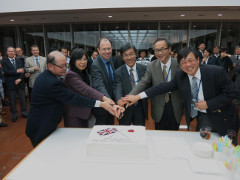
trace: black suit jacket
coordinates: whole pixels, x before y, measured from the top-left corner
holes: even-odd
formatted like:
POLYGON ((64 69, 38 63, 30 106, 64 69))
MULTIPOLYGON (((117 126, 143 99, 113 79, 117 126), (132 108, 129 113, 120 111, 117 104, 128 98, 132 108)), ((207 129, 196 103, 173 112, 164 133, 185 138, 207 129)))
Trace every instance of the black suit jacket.
MULTIPOLYGON (((106 68, 99 55, 97 57, 92 64, 91 69, 91 75, 92 83, 92 87, 102 93, 107 97, 113 99, 114 99, 113 94, 113 86, 110 82, 106 68)), ((114 74, 115 67, 114 69, 114 64, 112 60, 112 58, 110 58, 111 67, 112 67, 114 74)))
POLYGON ((68 104, 80 106, 93 108, 96 101, 79 95, 67 89, 63 82, 60 80, 53 74, 48 70, 46 70, 38 76, 35 82, 33 87, 30 108, 27 121, 26 129, 26 133, 28 137, 35 141, 40 141, 46 137, 55 130, 62 119, 64 108, 64 104, 68 104))
MULTIPOLYGON (((210 57, 209 56, 207 63, 209 65, 216 65, 216 62, 214 58, 210 57)), ((201 58, 199 62, 201 65, 202 60, 201 58)))
POLYGON ((3 73, 4 71, 4 76, 6 80, 6 89, 11 90, 13 90, 17 88, 18 87, 24 89, 25 87, 24 77, 24 73, 17 73, 17 69, 22 68, 24 68, 24 66, 21 61, 20 59, 16 58, 15 60, 16 66, 16 70, 14 67, 9 58, 4 58, 2 63, 3 73), (20 79, 21 79, 21 81, 16 87, 15 80, 20 79))
MULTIPOLYGON (((115 79, 114 82, 114 93, 116 104, 120 98, 121 100, 121 97, 124 97, 130 93, 132 89, 131 82, 129 78, 129 74, 126 66, 124 65, 123 65, 117 69, 114 74, 115 79)), ((136 69, 138 76, 138 82, 144 75, 146 70, 146 66, 141 64, 136 63, 136 69)), ((143 99, 142 102, 145 118, 146 119, 148 119, 148 108, 147 99, 143 99)))
MULTIPOLYGON (((204 98, 207 103, 208 107, 207 112, 209 118, 212 122, 213 128, 221 135, 225 135, 228 129, 233 129, 238 131, 238 116, 236 111, 231 102, 236 97, 238 93, 233 83, 228 76, 223 68, 216 66, 200 65, 200 69, 201 75, 204 98)), ((173 80, 167 83, 161 83, 145 91, 148 97, 152 97, 157 95, 178 89, 184 102, 184 106, 185 110, 187 124, 190 125, 191 98, 191 90, 188 75, 182 71, 177 72, 173 80)))

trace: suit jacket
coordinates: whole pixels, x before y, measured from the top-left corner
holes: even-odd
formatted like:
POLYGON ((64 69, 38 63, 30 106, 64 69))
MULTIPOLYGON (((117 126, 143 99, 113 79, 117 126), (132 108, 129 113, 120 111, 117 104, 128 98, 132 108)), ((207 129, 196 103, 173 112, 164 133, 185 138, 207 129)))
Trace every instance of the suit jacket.
MULTIPOLYGON (((36 66, 34 59, 34 57, 32 56, 27 58, 26 57, 25 64, 25 71, 28 73, 30 73, 29 80, 29 87, 33 88, 33 86, 38 74, 37 71, 34 71, 34 67, 36 66)), ((39 56, 40 69, 41 73, 44 72, 47 68, 46 58, 41 56, 39 56)))
MULTIPOLYGON (((235 81, 236 77, 236 72, 240 71, 237 69, 239 68, 238 66, 236 71, 235 69, 237 68, 235 67, 236 68, 232 68, 228 74, 229 74, 230 78, 234 78, 235 81)), ((230 58, 232 62, 232 63, 236 64, 236 65, 240 63, 240 60, 237 60, 236 55, 232 55, 231 57, 230 55, 230 58)))
MULTIPOLYGON (((225 135, 228 129, 233 129, 238 131, 238 116, 236 111, 231 102, 236 97, 237 93, 236 89, 233 83, 228 76, 223 68, 216 66, 200 65, 201 78, 204 98, 208 105, 207 114, 212 122, 213 128, 221 135, 225 135)), ((178 89, 184 102, 184 106, 185 110, 187 124, 189 128, 190 123, 191 103, 191 90, 188 75, 182 71, 177 72, 173 80, 169 82, 165 83, 160 83, 160 84, 149 89, 145 91, 148 97, 153 97, 157 95, 178 89)))
MULTIPOLYGON (((116 104, 120 98, 121 100, 121 97, 124 97, 131 92, 132 88, 130 79, 129 78, 129 74, 126 66, 124 65, 123 65, 117 69, 114 74, 114 93, 116 104)), ((144 75, 146 70, 146 66, 136 63, 136 69, 138 76, 138 77, 139 82, 144 75)), ((145 119, 148 119, 148 104, 146 99, 141 101, 143 102, 142 103, 145 116, 145 119)))
POLYGON ((62 119, 65 104, 69 104, 81 106, 86 107, 93 108, 96 102, 95 100, 84 97, 77 94, 67 89, 63 82, 60 80, 53 74, 48 70, 42 72, 36 80, 32 91, 32 95, 29 113, 28 115, 26 129, 26 135, 35 141, 40 141, 45 138, 55 130, 62 119))
MULTIPOLYGON (((145 74, 137 85, 133 89, 130 93, 131 94, 138 94, 150 87, 158 84, 164 82, 163 74, 161 64, 159 60, 154 60, 156 61, 151 62, 148 66, 145 74)), ((151 113, 152 117, 157 123, 160 122, 160 121, 162 117, 165 104, 165 94, 163 94, 155 97, 151 99, 151 113)), ((179 92, 175 91, 171 93, 171 100, 173 107, 175 117, 177 122, 180 123, 183 113, 183 107, 179 92)), ((180 70, 179 66, 176 59, 175 58, 171 58, 171 78, 173 78, 176 72, 180 70)))
MULTIPOLYGON (((66 74, 64 82, 68 89, 72 90, 72 91, 77 93, 83 96, 91 98, 91 99, 100 100, 102 99, 104 95, 101 93, 97 91, 88 85, 82 80, 81 76, 74 72, 70 70, 66 74)), ((64 111, 64 115, 70 117, 78 117, 82 119, 86 119, 86 121, 89 117, 91 112, 91 108, 85 107, 81 107, 73 105, 66 105, 64 111)), ((68 118, 68 121, 71 121, 71 118, 68 118)))
MULTIPOLYGON (((91 68, 91 72, 92 86, 93 88, 102 93, 107 97, 113 99, 114 99, 113 94, 113 86, 110 82, 107 71, 104 64, 101 59, 100 56, 99 54, 92 64, 91 68)), ((114 72, 115 68, 111 57, 110 60, 111 66, 114 74, 114 72)))
MULTIPOLYGON (((209 65, 216 65, 215 59, 211 57, 209 57, 207 63, 209 65)), ((201 58, 199 62, 201 65, 202 60, 201 58)))
POLYGON ((199 56, 199 60, 202 60, 203 59, 203 55, 199 49, 198 51, 197 51, 199 56))
POLYGON ((18 87, 24 89, 25 87, 24 77, 24 73, 17 73, 17 69, 21 68, 25 68, 24 67, 21 61, 17 58, 15 58, 16 68, 16 70, 14 67, 12 63, 9 58, 4 58, 2 63, 2 67, 3 69, 4 75, 6 82, 6 89, 11 90, 13 90, 17 88, 18 87), (20 79, 21 79, 21 81, 16 87, 15 80, 20 79))

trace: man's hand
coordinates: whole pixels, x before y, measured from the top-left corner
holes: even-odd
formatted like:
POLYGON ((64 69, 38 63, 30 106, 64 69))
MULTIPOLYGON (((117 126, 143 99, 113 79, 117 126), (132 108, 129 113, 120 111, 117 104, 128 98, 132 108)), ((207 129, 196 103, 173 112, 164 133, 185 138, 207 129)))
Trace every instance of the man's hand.
POLYGON ((24 68, 19 68, 18 70, 17 68, 17 73, 24 73, 24 68))
POLYGON ((30 73, 25 73, 25 78, 28 78, 30 75, 30 73))
POLYGON ((34 71, 38 71, 39 70, 38 66, 35 66, 34 69, 34 71))
POLYGON ((118 118, 122 118, 123 114, 125 110, 125 108, 117 105, 114 105, 113 108, 114 108, 116 112, 115 116, 118 118))
POLYGON ((106 102, 104 101, 106 101, 110 103, 111 105, 115 105, 115 102, 111 99, 105 96, 103 96, 102 101, 106 102))
POLYGON ((201 110, 206 110, 208 107, 206 101, 202 101, 194 103, 195 107, 201 110))
POLYGON ((123 98, 119 99, 119 101, 117 103, 118 105, 122 107, 126 104, 130 104, 128 102, 123 100, 123 98))
POLYGON ((16 81, 15 79, 15 84, 18 85, 21 81, 21 79, 17 79, 16 81))
POLYGON ((137 95, 126 95, 123 99, 123 100, 128 102, 126 105, 126 109, 129 105, 130 106, 135 103, 142 98, 140 96, 139 94, 137 95))
POLYGON ((103 101, 105 102, 100 102, 100 107, 104 108, 106 110, 113 115, 117 117, 119 117, 120 113, 122 113, 126 110, 124 108, 117 105, 110 105, 112 104, 108 101, 103 101))

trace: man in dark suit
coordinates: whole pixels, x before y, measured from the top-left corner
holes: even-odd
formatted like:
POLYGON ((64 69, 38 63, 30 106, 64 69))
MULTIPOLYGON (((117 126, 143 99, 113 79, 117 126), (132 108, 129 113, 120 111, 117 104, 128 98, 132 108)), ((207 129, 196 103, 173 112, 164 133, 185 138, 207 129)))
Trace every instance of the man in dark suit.
POLYGON ((198 52, 199 60, 201 61, 203 58, 203 54, 206 47, 205 42, 201 41, 199 42, 198 43, 198 52))
MULTIPOLYGON (((118 105, 123 106, 124 102, 121 98, 129 94, 132 89, 140 80, 144 75, 146 70, 146 66, 139 64, 136 63, 136 55, 137 51, 135 47, 135 46, 130 43, 127 43, 121 47, 120 52, 122 56, 125 63, 125 65, 123 65, 117 69, 114 73, 114 91, 115 101, 116 101, 118 105)), ((135 125, 140 125, 145 126, 145 119, 147 119, 148 112, 147 111, 147 99, 140 101, 136 104, 135 105, 128 108, 126 110, 123 117, 119 120, 119 124, 122 125, 131 125, 132 122, 135 125)))
MULTIPOLYGON (((93 63, 92 62, 91 71, 92 87, 102 93, 107 97, 111 99, 114 99, 113 93, 114 73, 115 67, 114 69, 114 64, 112 58, 112 44, 109 38, 101 38, 98 43, 97 48, 99 55, 93 63)), ((96 125, 113 125, 114 123, 114 117, 109 113, 105 110, 101 108, 93 108, 93 114, 95 115, 96 119, 96 125)))
POLYGON ((213 131, 217 131, 221 135, 225 135, 228 129, 234 130, 237 132, 239 127, 238 124, 238 115, 234 107, 231 102, 236 97, 237 93, 236 89, 233 83, 228 76, 226 72, 223 68, 215 66, 201 65, 199 67, 199 59, 197 51, 193 49, 189 48, 183 48, 178 55, 178 63, 180 64, 182 71, 177 72, 173 80, 169 82, 165 83, 161 83, 135 96, 128 96, 123 99, 131 102, 131 104, 142 98, 147 97, 151 98, 157 95, 178 89, 184 102, 184 104, 187 124, 189 128, 190 123, 193 118, 197 117, 197 130, 203 127, 210 126, 213 131))
MULTIPOLYGON (((130 94, 137 94, 145 90, 150 87, 158 84, 162 82, 170 81, 174 76, 176 72, 180 70, 179 66, 177 62, 177 59, 170 57, 171 43, 165 38, 159 38, 155 40, 154 45, 155 55, 157 59, 149 64, 146 71, 145 75, 141 79, 139 83, 133 88, 130 94)), ((155 97, 151 100, 152 116, 155 122, 155 130, 178 130, 183 113, 183 107, 179 92, 175 91, 170 93, 163 94, 155 97)))
POLYGON ((30 139, 34 147, 55 130, 62 119, 63 116, 64 104, 69 104, 78 106, 89 107, 101 107, 105 109, 114 115, 118 116, 117 109, 116 111, 117 106, 113 107, 109 102, 102 102, 91 99, 81 96, 74 92, 67 89, 63 82, 59 78, 66 75, 67 65, 66 57, 61 53, 57 51, 53 51, 48 55, 47 62, 47 67, 49 68, 39 75, 34 84, 32 95, 32 99, 26 127, 26 134, 30 139))
POLYGON ((98 55, 98 53, 95 49, 92 53, 91 57, 88 59, 87 69, 90 74, 91 66, 92 64, 98 55))
POLYGON ((17 93, 20 102, 21 112, 22 117, 27 117, 27 105, 25 99, 25 83, 24 78, 25 80, 24 71, 24 65, 19 59, 15 58, 15 50, 13 47, 9 47, 8 46, 7 51, 8 58, 3 59, 2 65, 5 79, 6 79, 6 89, 10 103, 10 109, 12 117, 12 122, 16 122, 18 116, 16 106, 16 99, 17 93))

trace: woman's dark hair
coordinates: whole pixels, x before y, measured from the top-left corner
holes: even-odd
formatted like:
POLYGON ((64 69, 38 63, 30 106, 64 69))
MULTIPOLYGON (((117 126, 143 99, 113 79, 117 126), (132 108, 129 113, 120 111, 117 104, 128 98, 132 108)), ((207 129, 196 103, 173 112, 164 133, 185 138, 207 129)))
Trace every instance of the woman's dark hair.
POLYGON ((180 61, 184 58, 186 58, 190 53, 194 53, 193 54, 197 60, 199 56, 198 53, 198 51, 196 49, 188 47, 187 47, 180 49, 178 52, 177 61, 179 65, 180 63, 180 61))
POLYGON ((70 70, 71 70, 76 73, 80 75, 83 80, 86 84, 90 85, 90 81, 87 70, 87 65, 86 68, 84 70, 80 71, 75 65, 76 60, 80 60, 84 55, 87 59, 88 58, 87 53, 84 49, 79 48, 75 48, 72 52, 71 54, 69 66, 70 66, 70 70))

